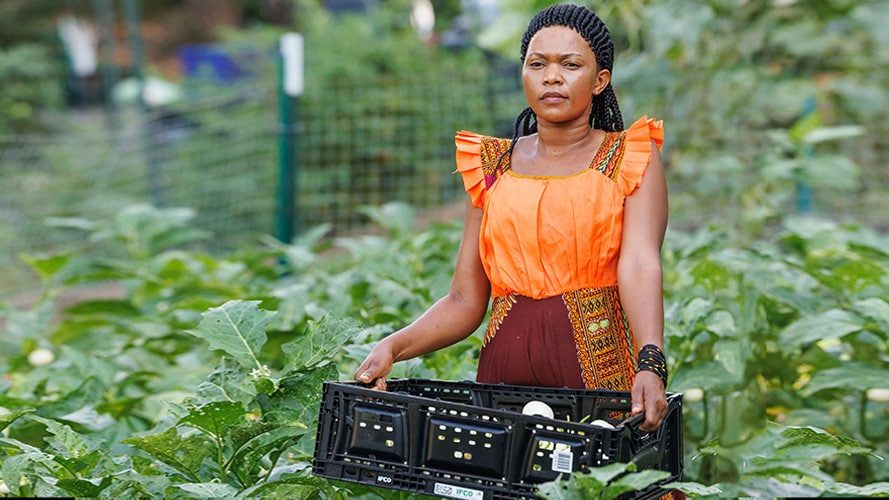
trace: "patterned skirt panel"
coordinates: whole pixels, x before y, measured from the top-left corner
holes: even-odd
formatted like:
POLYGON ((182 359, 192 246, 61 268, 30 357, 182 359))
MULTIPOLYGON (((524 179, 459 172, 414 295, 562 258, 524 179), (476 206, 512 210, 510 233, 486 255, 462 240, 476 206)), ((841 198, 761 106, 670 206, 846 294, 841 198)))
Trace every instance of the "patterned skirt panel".
POLYGON ((562 387, 629 391, 632 387, 635 371, 635 346, 615 287, 581 289, 545 299, 535 300, 515 294, 495 297, 480 356, 477 377, 478 382, 551 387, 562 387))

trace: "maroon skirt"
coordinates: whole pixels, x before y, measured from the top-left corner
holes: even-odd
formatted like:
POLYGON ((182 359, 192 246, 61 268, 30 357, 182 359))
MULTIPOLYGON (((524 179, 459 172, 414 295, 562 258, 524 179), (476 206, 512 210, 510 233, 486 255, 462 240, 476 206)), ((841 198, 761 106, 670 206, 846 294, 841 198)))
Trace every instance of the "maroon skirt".
POLYGON ((539 300, 511 294, 494 298, 492 310, 479 360, 477 378, 478 382, 551 387, 561 387, 628 391, 632 388, 635 372, 635 345, 619 300, 617 287, 586 288, 539 300))

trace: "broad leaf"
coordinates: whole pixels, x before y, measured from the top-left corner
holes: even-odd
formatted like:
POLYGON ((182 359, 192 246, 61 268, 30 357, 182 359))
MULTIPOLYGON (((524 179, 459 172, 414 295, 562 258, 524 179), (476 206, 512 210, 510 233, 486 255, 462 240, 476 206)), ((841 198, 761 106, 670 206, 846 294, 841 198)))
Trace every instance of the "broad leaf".
POLYGON ((296 340, 282 345, 281 348, 285 355, 286 364, 289 370, 300 371, 310 369, 328 362, 360 331, 359 323, 355 319, 336 317, 328 315, 318 321, 310 321, 306 332, 296 340))
MULTIPOLYGON (((0 415, 0 432, 13 422, 23 415, 30 413, 35 409, 26 407, 24 408, 18 408, 7 412, 0 415)), ((0 407, 4 406, 4 402, 0 398, 0 407)))
POLYGON ((861 391, 871 388, 889 388, 889 370, 871 365, 867 365, 859 363, 848 363, 839 367, 816 372, 809 383, 801 392, 805 397, 826 389, 843 389, 861 391))
POLYGON ((206 380, 198 385, 195 391, 200 402, 219 401, 237 401, 245 405, 249 404, 256 395, 253 379, 232 358, 223 358, 216 369, 208 375, 206 380))
POLYGON ((283 426, 271 428, 267 431, 255 436, 236 450, 230 461, 232 469, 242 465, 249 470, 261 463, 261 458, 268 454, 276 452, 281 453, 299 437, 310 431, 306 425, 295 422, 293 426, 283 426))
POLYGON ((178 488, 189 494, 187 498, 232 498, 236 496, 239 490, 229 484, 214 482, 206 482, 204 483, 183 483, 175 485, 178 488))
POLYGON ((0 465, 0 475, 5 483, 13 494, 18 496, 22 480, 39 469, 36 465, 39 465, 48 472, 54 473, 62 468, 59 464, 55 463, 52 456, 42 452, 33 447, 4 438, 0 438, 0 444, 4 444, 16 446, 25 451, 22 453, 5 457, 0 465))
POLYGON ((265 500, 313 500, 319 498, 340 498, 343 494, 336 492, 331 483, 319 478, 298 478, 261 483, 244 491, 243 496, 247 498, 261 498, 265 500))
POLYGON ((696 388, 700 388, 707 392, 714 389, 718 389, 728 387, 734 384, 735 380, 728 376, 723 365, 718 362, 713 361, 697 366, 685 367, 674 374, 671 374, 670 391, 682 392, 689 389, 696 388))
POLYGON ((70 479, 64 478, 57 481, 57 486, 76 497, 98 498, 101 492, 107 488, 112 482, 112 476, 104 476, 104 477, 92 479, 70 479))
POLYGON ((321 401, 323 382, 338 379, 338 372, 334 364, 328 364, 304 373, 281 379, 279 388, 271 395, 259 394, 256 399, 260 405, 264 418, 270 422, 278 422, 291 425, 297 423, 310 426, 317 420, 319 406, 321 401))
POLYGON ((59 254, 39 257, 31 255, 24 255, 20 258, 31 267, 44 283, 49 283, 58 272, 68 263, 71 258, 71 254, 59 254))
POLYGON ((208 342, 211 348, 223 351, 234 358, 243 366, 250 368, 262 368, 258 358, 260 352, 267 339, 265 328, 276 313, 258 309, 259 301, 250 301, 235 300, 227 302, 220 307, 212 308, 202 314, 202 320, 196 329, 187 332, 208 342))
POLYGON ((782 345, 791 349, 822 340, 838 339, 863 328, 864 322, 859 318, 846 311, 838 309, 832 309, 821 314, 814 316, 807 316, 790 324, 779 334, 782 345))
POLYGON ((714 355, 719 364, 724 368, 726 380, 736 383, 740 383, 744 378, 746 363, 751 354, 750 351, 749 341, 731 340, 724 340, 717 342, 714 346, 714 355))
POLYGON ((210 440, 204 435, 196 433, 182 435, 176 427, 172 427, 161 433, 125 439, 122 443, 129 444, 146 452, 157 459, 172 467, 192 481, 198 481, 198 472, 205 457, 213 456, 215 448, 210 440))
POLYGON ((29 418, 44 425, 52 437, 47 440, 59 459, 83 459, 87 460, 87 465, 91 466, 96 464, 98 460, 98 456, 91 456, 94 451, 98 450, 101 444, 98 440, 85 436, 73 431, 69 426, 53 420, 32 415, 29 418))
POLYGON ((671 476, 670 472, 652 469, 648 469, 639 472, 631 473, 621 477, 607 486, 603 492, 602 499, 607 500, 614 499, 625 493, 644 490, 650 486, 671 476))
POLYGON ((834 494, 862 497, 885 497, 889 496, 889 482, 877 482, 861 486, 843 483, 834 483, 826 485, 826 492, 834 494))
POLYGON ((722 491, 718 485, 706 485, 695 482, 686 482, 680 481, 678 482, 671 482, 663 485, 662 488, 669 490, 678 490, 684 492, 690 497, 709 496, 722 494, 722 491))
POLYGON ((245 419, 245 412, 244 407, 241 403, 225 401, 215 401, 191 408, 188 415, 180 419, 177 425, 186 425, 198 428, 216 437, 224 435, 230 426, 232 426, 243 423, 245 419))

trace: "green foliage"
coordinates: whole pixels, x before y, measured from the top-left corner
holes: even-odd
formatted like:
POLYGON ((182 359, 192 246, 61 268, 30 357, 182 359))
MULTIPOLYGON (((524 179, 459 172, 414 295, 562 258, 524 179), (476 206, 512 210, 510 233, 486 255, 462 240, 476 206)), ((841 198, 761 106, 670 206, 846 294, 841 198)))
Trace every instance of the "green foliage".
MULTIPOLYGON (((111 258, 95 255, 32 256, 29 261, 44 280, 46 292, 30 310, 4 305, 0 388, 0 476, 12 495, 118 497, 270 496, 331 497, 378 493, 372 487, 315 479, 309 472, 322 382, 349 378, 375 341, 414 318, 447 289, 460 234, 459 223, 413 232, 413 211, 402 203, 362 209, 368 217, 381 223, 384 234, 335 239, 331 249, 325 227, 314 228, 289 246, 278 242, 223 260, 163 245, 189 243, 192 232, 182 210, 133 207, 117 222, 65 221, 101 241, 111 258), (63 306, 56 301, 66 287, 103 284, 110 280, 125 284, 117 299, 104 298, 63 306), (141 238, 130 237, 134 227, 143 228, 141 238)), ((667 313, 667 349, 671 366, 670 390, 685 393, 685 478, 669 487, 703 497, 748 496, 887 495, 889 472, 885 464, 889 408, 875 389, 885 388, 889 273, 886 237, 858 227, 801 219, 791 221, 771 239, 740 249, 721 230, 707 229, 691 234, 670 232, 664 254, 667 313)), ((611 498, 663 478, 654 471, 634 471, 634 464, 616 464, 541 486, 541 495, 551 498, 611 498)), ((480 343, 476 335, 458 345, 397 366, 395 375, 459 380, 472 377, 480 343)))
MULTIPOLYGON (((53 56, 44 46, 34 43, 22 43, 0 48, 0 79, 3 83, 3 91, 0 95, 0 136, 36 132, 43 129, 39 119, 38 111, 60 104, 60 87, 56 82, 60 69, 54 61, 53 56)), ((5 147, 0 144, 0 153, 5 147)))
POLYGON ((582 500, 589 499, 610 500, 615 499, 624 494, 644 489, 670 476, 668 472, 650 469, 636 472, 636 464, 614 463, 608 465, 591 469, 585 472, 575 472, 567 479, 546 483, 540 486, 538 492, 541 497, 553 500, 582 500))

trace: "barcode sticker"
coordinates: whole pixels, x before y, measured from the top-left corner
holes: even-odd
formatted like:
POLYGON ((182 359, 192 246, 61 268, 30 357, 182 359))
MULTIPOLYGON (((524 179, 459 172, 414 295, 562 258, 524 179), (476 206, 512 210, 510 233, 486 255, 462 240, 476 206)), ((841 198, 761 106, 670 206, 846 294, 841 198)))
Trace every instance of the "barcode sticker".
POLYGON ((559 472, 570 474, 573 468, 573 452, 569 449, 555 449, 552 454, 552 471, 559 472))

